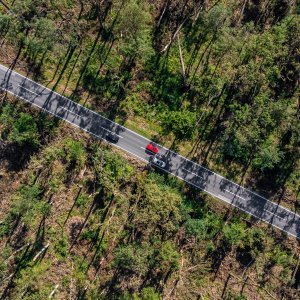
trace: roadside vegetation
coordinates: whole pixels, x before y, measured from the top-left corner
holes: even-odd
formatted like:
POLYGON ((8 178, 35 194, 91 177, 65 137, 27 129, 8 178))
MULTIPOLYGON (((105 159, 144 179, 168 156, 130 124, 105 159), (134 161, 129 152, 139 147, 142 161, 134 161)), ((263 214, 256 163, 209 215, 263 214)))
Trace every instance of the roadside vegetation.
MULTIPOLYGON (((160 1, 116 0, 112 1, 6 0, 14 15, 0 4, 0 62, 133 129, 230 178, 299 213, 300 206, 299 137, 299 72, 300 30, 299 3, 293 0, 255 1, 160 1)), ((48 297, 91 299, 299 299, 300 272, 299 246, 296 240, 198 191, 167 175, 155 172, 129 156, 69 126, 2 93, 0 101, 0 297, 15 299, 44 299, 48 297)))

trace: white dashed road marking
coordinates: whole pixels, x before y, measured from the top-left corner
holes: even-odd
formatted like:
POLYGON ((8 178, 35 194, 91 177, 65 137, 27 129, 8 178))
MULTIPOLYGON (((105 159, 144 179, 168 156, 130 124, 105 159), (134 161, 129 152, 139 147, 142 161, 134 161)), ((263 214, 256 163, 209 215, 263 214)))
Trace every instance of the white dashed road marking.
POLYGON ((238 195, 237 194, 225 189, 225 191, 241 199, 246 200, 246 199, 238 195))
POLYGON ((27 91, 28 92, 29 92, 36 95, 37 96, 38 96, 40 95, 28 89, 21 85, 18 85, 19 87, 27 91))
POLYGON ((196 176, 200 178, 204 179, 202 176, 195 173, 184 168, 182 168, 183 170, 196 176))

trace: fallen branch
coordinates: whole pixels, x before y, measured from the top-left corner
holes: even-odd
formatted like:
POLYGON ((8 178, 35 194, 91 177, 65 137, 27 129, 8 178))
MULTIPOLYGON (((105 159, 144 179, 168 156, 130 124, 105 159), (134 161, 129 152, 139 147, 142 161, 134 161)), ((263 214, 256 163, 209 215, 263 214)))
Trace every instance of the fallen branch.
POLYGON ((157 29, 159 27, 163 17, 169 4, 170 0, 167 0, 164 7, 163 11, 160 16, 156 26, 157 29))
POLYGON ((7 258, 6 262, 12 258, 16 254, 24 249, 24 248, 29 246, 32 245, 32 242, 30 242, 26 244, 25 245, 18 249, 14 252, 7 258))
POLYGON ((36 255, 33 259, 33 262, 35 262, 42 253, 46 251, 50 244, 49 242, 48 244, 41 249, 36 255))
POLYGON ((292 275, 292 282, 293 282, 297 273, 300 263, 300 255, 298 255, 298 257, 297 261, 296 266, 292 275))
POLYGON ((49 295, 49 299, 51 299, 53 297, 59 286, 59 284, 57 284, 54 288, 49 295))
POLYGON ((162 53, 166 51, 170 46, 177 36, 177 35, 180 31, 181 29, 188 19, 194 15, 197 15, 200 10, 202 9, 202 5, 198 5, 200 6, 194 11, 195 12, 185 17, 181 24, 180 24, 170 40, 167 44, 163 49, 161 52, 162 53))
POLYGON ((181 24, 179 26, 175 32, 170 40, 167 44, 163 49, 161 52, 162 53, 166 51, 170 46, 176 37, 177 35, 180 31, 183 26, 187 20, 187 18, 185 18, 181 24))
POLYGON ((260 285, 255 283, 248 275, 247 278, 248 279, 253 282, 251 283, 250 283, 242 278, 232 274, 233 273, 229 273, 230 275, 231 276, 246 284, 247 284, 260 288, 266 292, 272 299, 276 300, 278 298, 276 298, 265 288, 260 285))

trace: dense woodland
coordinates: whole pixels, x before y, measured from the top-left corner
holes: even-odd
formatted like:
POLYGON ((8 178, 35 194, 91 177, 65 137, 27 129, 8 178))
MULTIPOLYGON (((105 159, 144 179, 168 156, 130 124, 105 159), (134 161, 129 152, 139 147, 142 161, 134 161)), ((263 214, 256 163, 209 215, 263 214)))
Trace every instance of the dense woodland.
MULTIPOLYGON (((300 64, 300 2, 295 0, 8 0, 0 2, 0 63, 5 65, 158 142, 300 214, 300 172, 299 168, 300 122, 299 84, 300 64)), ((0 299, 134 299, 300 299, 300 248, 297 240, 165 174, 153 170, 140 161, 2 92, 0 103, 0 299)))

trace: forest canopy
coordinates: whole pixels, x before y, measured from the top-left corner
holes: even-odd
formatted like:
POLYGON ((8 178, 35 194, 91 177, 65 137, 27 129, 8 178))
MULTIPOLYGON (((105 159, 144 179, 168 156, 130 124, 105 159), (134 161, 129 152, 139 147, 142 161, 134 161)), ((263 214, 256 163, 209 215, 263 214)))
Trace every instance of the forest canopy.
MULTIPOLYGON (((295 0, 213 0, 0 0, 0 62, 89 108, 231 179, 296 212, 300 213, 300 170, 299 166, 300 124, 299 80, 300 68, 300 3, 295 0)), ((154 172, 133 158, 1 92, 0 103, 0 298, 23 299, 67 298, 94 299, 295 299, 300 297, 299 245, 297 241, 260 222, 165 174, 154 172)))

